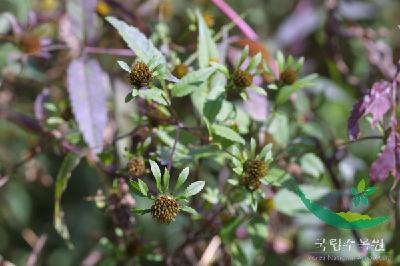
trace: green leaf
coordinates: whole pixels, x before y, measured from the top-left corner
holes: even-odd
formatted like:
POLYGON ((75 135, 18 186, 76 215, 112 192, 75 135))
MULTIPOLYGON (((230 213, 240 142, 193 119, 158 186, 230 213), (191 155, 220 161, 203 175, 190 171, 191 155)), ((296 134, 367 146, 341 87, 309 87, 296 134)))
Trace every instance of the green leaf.
POLYGON ((324 165, 320 158, 315 155, 316 154, 310 153, 305 153, 300 159, 300 163, 301 167, 304 171, 306 173, 316 178, 320 176, 320 175, 324 173, 324 165))
POLYGON ((129 73, 131 72, 131 70, 129 66, 126 62, 118 60, 117 62, 120 67, 124 70, 129 73))
POLYGON ((360 200, 360 196, 358 195, 356 196, 354 196, 352 202, 355 207, 357 207, 359 204, 360 200))
POLYGON ((165 168, 163 176, 163 189, 164 193, 167 193, 169 188, 170 176, 170 174, 167 168, 165 168))
POLYGON ((250 62, 246 69, 246 71, 250 72, 251 71, 260 64, 262 60, 262 56, 261 53, 257 53, 257 55, 251 58, 250 62))
POLYGON ((286 146, 289 140, 289 124, 288 119, 286 115, 282 113, 274 113, 271 121, 268 128, 268 132, 272 135, 276 143, 282 147, 286 146))
POLYGON ((168 105, 168 102, 166 101, 167 95, 161 90, 157 88, 151 88, 149 89, 143 89, 139 90, 139 96, 142 98, 156 102, 162 105, 168 105))
POLYGON ((198 214, 196 210, 188 206, 184 205, 179 208, 184 212, 191 214, 196 215, 198 214))
POLYGON ((212 127, 214 134, 220 137, 227 139, 231 141, 240 143, 244 145, 245 144, 245 140, 236 132, 230 128, 228 127, 214 124, 212 127))
POLYGON ((210 59, 218 59, 219 57, 217 46, 213 39, 210 31, 205 22, 203 17, 201 13, 197 9, 196 14, 198 22, 198 33, 199 31, 198 40, 198 56, 199 66, 200 68, 204 68, 208 66, 210 61, 210 59))
POLYGON ((137 182, 133 181, 134 180, 129 179, 129 183, 134 190, 141 195, 142 195, 141 190, 137 182))
POLYGON ((182 195, 185 198, 187 198, 197 194, 202 190, 205 184, 205 182, 203 181, 198 181, 194 182, 187 187, 185 191, 182 195))
POLYGON ((266 161, 272 160, 272 143, 271 143, 267 145, 263 147, 263 148, 257 157, 258 158, 260 158, 266 161))
POLYGON ((126 95, 125 99, 125 103, 129 102, 130 101, 135 98, 138 94, 138 90, 134 89, 126 95))
POLYGON ((250 143, 250 149, 251 157, 255 157, 256 147, 256 142, 254 138, 251 138, 250 143))
POLYGON ((361 201, 364 205, 368 205, 368 200, 367 196, 363 195, 360 196, 361 200, 361 201))
POLYGON ((147 197, 148 195, 148 191, 149 191, 148 187, 146 183, 140 179, 138 179, 138 184, 140 192, 143 196, 147 197))
POLYGON ((210 76, 210 75, 214 73, 216 69, 215 67, 209 67, 207 68, 200 69, 196 71, 194 71, 189 73, 181 79, 175 85, 172 89, 172 95, 175 97, 183 97, 191 93, 195 89, 207 81, 210 76))
POLYGON ((173 191, 174 192, 178 191, 178 190, 185 182, 186 181, 189 174, 189 167, 185 167, 187 168, 184 168, 181 172, 178 177, 178 179, 174 188, 173 191))
POLYGON ((161 182, 161 172, 159 167, 155 161, 149 160, 150 165, 151 169, 151 171, 155 179, 156 183, 157 191, 160 193, 162 193, 161 182))
POLYGON ((215 99, 211 100, 207 100, 204 105, 203 110, 203 114, 206 119, 207 117, 207 119, 209 123, 213 123, 220 112, 224 102, 224 95, 222 94, 215 99))
POLYGON ((70 241, 70 235, 67 227, 64 222, 63 216, 63 212, 61 208, 61 198, 63 193, 67 187, 69 178, 70 178, 72 171, 76 168, 80 161, 81 157, 74 153, 68 153, 64 159, 58 172, 56 181, 55 186, 55 190, 54 213, 54 225, 55 229, 60 235, 67 243, 70 248, 74 247, 70 241))
POLYGON ((364 179, 361 179, 357 185, 357 189, 358 193, 360 193, 364 192, 365 188, 366 188, 366 184, 364 179))
POLYGON ((131 50, 135 53, 140 60, 147 64, 152 63, 155 65, 161 65, 160 73, 164 75, 168 75, 168 71, 166 65, 166 60, 162 54, 147 37, 136 28, 137 27, 130 26, 124 22, 113 17, 108 16, 106 19, 118 32, 131 50))
POLYGON ((258 94, 265 96, 267 96, 267 94, 266 90, 260 87, 256 86, 252 86, 248 88, 250 89, 257 93, 258 94))
POLYGON ((276 103, 278 104, 282 104, 286 102, 293 93, 303 88, 311 85, 313 80, 317 77, 316 73, 311 75, 307 76, 302 79, 297 80, 293 85, 287 86, 282 87, 279 91, 276 99, 276 103))
POLYGON ((364 194, 367 196, 370 196, 374 194, 377 190, 377 188, 375 187, 369 187, 365 190, 364 194))
POLYGON ((354 196, 358 194, 358 192, 356 188, 352 187, 351 190, 352 195, 354 196))
POLYGON ((143 215, 147 213, 150 213, 151 211, 151 209, 140 209, 136 208, 131 211, 134 213, 135 213, 143 215))

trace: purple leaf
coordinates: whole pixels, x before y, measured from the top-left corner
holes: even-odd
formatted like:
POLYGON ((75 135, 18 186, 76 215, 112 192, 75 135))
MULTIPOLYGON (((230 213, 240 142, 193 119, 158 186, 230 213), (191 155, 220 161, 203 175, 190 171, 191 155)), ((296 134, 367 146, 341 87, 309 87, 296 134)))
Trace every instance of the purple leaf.
POLYGON ((380 120, 386 113, 390 108, 390 101, 391 85, 389 82, 382 80, 374 83, 373 87, 369 90, 367 94, 357 101, 352 110, 350 116, 348 120, 348 131, 349 139, 353 140, 357 139, 360 135, 360 131, 358 122, 360 118, 369 114, 372 114, 372 126, 375 127, 380 120))
POLYGON ((399 178, 400 164, 399 160, 400 152, 400 136, 396 129, 392 128, 391 134, 390 134, 386 144, 385 148, 378 158, 372 165, 370 171, 370 176, 372 181, 377 182, 383 182, 387 177, 390 171, 395 178, 399 178))
POLYGON ((363 102, 363 98, 362 98, 357 101, 352 110, 350 116, 348 120, 348 135, 350 140, 354 140, 359 138, 360 136, 360 130, 358 120, 364 115, 365 111, 365 107, 363 102))
POLYGON ((68 90, 74 116, 83 135, 85 141, 92 150, 97 153, 102 150, 103 136, 107 121, 107 108, 106 103, 107 97, 106 92, 109 86, 110 86, 108 76, 101 68, 97 61, 93 59, 87 60, 80 58, 72 61, 68 68, 67 78, 68 80, 68 90))

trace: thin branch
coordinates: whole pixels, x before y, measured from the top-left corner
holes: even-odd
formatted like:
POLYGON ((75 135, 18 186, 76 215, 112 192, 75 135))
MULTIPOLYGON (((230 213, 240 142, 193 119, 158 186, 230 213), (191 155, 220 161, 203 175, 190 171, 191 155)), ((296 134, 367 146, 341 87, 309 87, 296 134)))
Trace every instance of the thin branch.
POLYGON ((173 157, 176 150, 177 145, 180 138, 180 133, 181 127, 178 125, 176 128, 176 132, 173 146, 168 160, 168 164, 167 167, 168 171, 170 171, 172 167, 173 157))
POLYGON ((35 266, 37 262, 38 258, 44 247, 47 240, 47 235, 44 234, 37 240, 30 255, 29 256, 27 261, 25 265, 28 266, 35 266))
POLYGON ((258 39, 258 36, 250 26, 237 14, 235 10, 234 10, 227 4, 222 0, 212 0, 212 1, 216 7, 217 6, 226 16, 232 20, 232 22, 236 24, 236 25, 243 33, 248 39, 253 40, 253 41, 258 39))

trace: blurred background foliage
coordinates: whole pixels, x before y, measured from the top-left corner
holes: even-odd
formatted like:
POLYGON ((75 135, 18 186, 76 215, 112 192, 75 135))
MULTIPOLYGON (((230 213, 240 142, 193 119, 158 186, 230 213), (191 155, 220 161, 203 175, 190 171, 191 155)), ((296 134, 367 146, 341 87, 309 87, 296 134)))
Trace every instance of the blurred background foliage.
MULTIPOLYGON (((367 176, 369 167, 376 158, 383 143, 379 138, 341 146, 347 139, 347 120, 353 104, 377 79, 390 78, 386 66, 399 58, 400 45, 399 18, 400 2, 395 0, 325 0, 228 0, 229 5, 243 16, 259 36, 259 42, 252 48, 266 47, 270 57, 280 50, 297 57, 305 56, 304 72, 320 74, 314 85, 307 92, 299 91, 294 105, 280 107, 289 115, 289 129, 305 132, 287 152, 292 155, 315 150, 315 144, 308 142, 310 137, 317 138, 323 150, 333 158, 332 170, 340 177, 339 182, 348 188, 367 176), (373 63, 374 55, 368 49, 372 44, 383 56, 373 63), (343 28, 352 28, 353 36, 343 32, 343 28)), ((141 256, 141 265, 164 265, 162 254, 171 254, 185 239, 187 231, 199 227, 182 215, 171 225, 159 226, 148 216, 135 216, 135 229, 137 238, 126 244, 108 214, 98 208, 93 199, 99 189, 110 189, 116 181, 84 160, 73 173, 62 203, 74 247, 71 251, 53 228, 54 183, 63 158, 62 148, 39 134, 32 134, 28 123, 22 126, 0 118, 0 256, 16 265, 25 265, 39 237, 46 234, 47 240, 36 265, 89 265, 94 260, 100 265, 132 265, 132 257, 141 256), (146 242, 139 244, 144 235, 146 242)), ((66 17, 78 15, 73 11, 79 0, 1 0, 0 6, 0 107, 3 112, 10 110, 33 117, 35 100, 44 88, 48 89, 61 117, 69 122, 70 105, 66 91, 66 72, 74 44, 62 30, 68 28, 66 17)), ((125 45, 114 29, 102 19, 107 15, 118 17, 135 26, 159 44, 164 30, 169 31, 171 42, 183 61, 196 50, 197 32, 192 10, 200 9, 210 27, 216 31, 231 21, 208 0, 109 0, 98 0, 94 21, 85 35, 87 52, 99 60, 102 67, 110 76, 113 94, 117 99, 109 102, 111 120, 109 129, 112 133, 116 124, 124 126, 120 133, 128 132, 133 124, 127 112, 134 112, 135 106, 124 106, 123 99, 129 88, 127 75, 117 66, 116 61, 127 57, 108 54, 92 47, 123 49, 125 45)), ((246 225, 246 236, 240 235, 241 227, 222 221, 223 226, 220 233, 225 242, 240 243, 240 251, 231 246, 232 260, 222 255, 218 265, 366 265, 371 265, 368 259, 346 263, 328 263, 306 260, 304 253, 315 249, 314 242, 318 237, 351 239, 351 233, 322 225, 309 215, 299 216, 300 202, 281 189, 275 196, 269 210, 268 229, 264 221, 255 220, 246 225)), ((311 198, 325 204, 337 198, 326 168, 319 159, 310 166, 304 161, 303 170, 308 171, 309 194, 311 198)), ((375 202, 370 215, 393 214, 387 194, 393 181, 389 178, 379 186, 382 192, 375 202)), ((362 232, 364 237, 385 239, 386 243, 399 236, 394 234, 392 222, 362 232)), ((218 185, 219 164, 210 161, 202 176, 208 183, 218 185)), ((362 131, 365 136, 376 135, 377 131, 371 130, 368 122, 362 121, 362 131)), ((210 184, 204 197, 213 202, 218 195, 210 184)), ((200 254, 211 239, 207 238, 191 251, 200 254)), ((72 130, 70 137, 77 143, 82 140, 72 130)), ((233 36, 242 36, 236 27, 229 32, 233 36)), ((192 265, 186 261, 174 265, 192 265)), ((181 99, 182 112, 187 107, 181 99)), ((144 204, 136 197, 138 207, 144 204)), ((212 209, 210 202, 204 209, 212 209)), ((72 23, 72 32, 77 26, 72 23)))

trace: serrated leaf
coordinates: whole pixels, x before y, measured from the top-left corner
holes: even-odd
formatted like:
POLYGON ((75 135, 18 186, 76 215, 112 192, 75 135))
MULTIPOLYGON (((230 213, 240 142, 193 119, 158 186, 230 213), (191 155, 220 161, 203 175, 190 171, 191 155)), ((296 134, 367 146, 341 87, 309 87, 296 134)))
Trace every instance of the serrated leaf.
POLYGON ((203 114, 206 119, 207 117, 207 119, 209 123, 213 123, 220 112, 224 102, 224 95, 220 94, 222 95, 219 96, 215 99, 211 100, 207 100, 204 105, 203 110, 203 114))
POLYGON ((163 75, 168 76, 168 71, 166 67, 166 59, 162 54, 146 36, 135 27, 129 25, 124 22, 113 17, 106 17, 106 19, 119 33, 128 46, 137 56, 142 61, 147 64, 152 63, 155 65, 161 65, 159 72, 163 75))
POLYGON ((365 180, 363 179, 361 179, 357 185, 357 189, 358 193, 360 193, 364 192, 366 185, 365 180))
POLYGON ((117 62, 120 67, 124 70, 129 73, 131 72, 131 70, 129 66, 126 62, 118 60, 117 62))
POLYGON ((161 181, 161 172, 159 167, 156 162, 152 161, 154 160, 149 160, 150 165, 151 169, 151 171, 155 179, 156 183, 157 191, 161 193, 162 192, 161 181))
POLYGON ((140 179, 138 179, 138 184, 140 192, 143 196, 147 197, 148 195, 148 191, 149 191, 148 187, 146 183, 140 179))
POLYGON ((63 216, 63 212, 61 208, 61 198, 63 193, 67 187, 69 178, 70 178, 72 171, 76 168, 80 161, 81 157, 74 153, 68 153, 64 159, 58 172, 56 181, 55 186, 54 213, 54 225, 55 229, 58 233, 67 243, 69 247, 74 247, 70 241, 70 236, 69 231, 67 227, 64 222, 63 216))
POLYGON ((198 214, 196 210, 188 206, 184 205, 179 208, 184 212, 194 215, 197 215, 198 214))
POLYGON ((203 181, 197 181, 195 182, 194 182, 187 187, 185 191, 182 195, 186 198, 193 196, 197 194, 204 188, 205 182, 203 181))
POLYGON ((175 186, 173 190, 175 192, 179 190, 179 189, 185 182, 186 181, 189 174, 189 167, 187 167, 183 169, 179 175, 175 186))
POLYGON ((153 101, 162 105, 168 105, 168 102, 166 101, 167 95, 161 90, 157 88, 152 88, 148 89, 143 89, 139 90, 139 94, 138 92, 139 97, 144 98, 144 99, 153 101))
POLYGON ((211 33, 205 22, 203 17, 199 10, 196 11, 196 15, 198 22, 198 56, 199 66, 200 68, 204 68, 208 66, 210 61, 210 59, 215 59, 214 60, 219 58, 219 55, 217 47, 215 42, 212 37, 211 33))
POLYGON ((170 176, 170 174, 167 168, 165 168, 163 176, 163 189, 164 193, 167 193, 169 188, 170 176))
POLYGON ((97 61, 93 59, 87 60, 84 58, 79 58, 72 61, 69 66, 67 71, 68 89, 69 96, 71 103, 74 116, 83 135, 84 140, 95 153, 101 152, 103 148, 103 138, 104 132, 107 122, 107 91, 110 86, 108 75, 103 71, 97 61))
POLYGON ((172 89, 172 95, 175 97, 183 97, 191 93, 195 89, 207 81, 210 76, 210 75, 214 73, 216 69, 215 67, 207 67, 209 68, 198 69, 200 70, 190 72, 176 83, 172 89))
POLYGON ((240 143, 244 145, 245 144, 245 140, 235 131, 228 127, 214 124, 212 127, 214 134, 220 137, 227 139, 231 141, 240 143))

